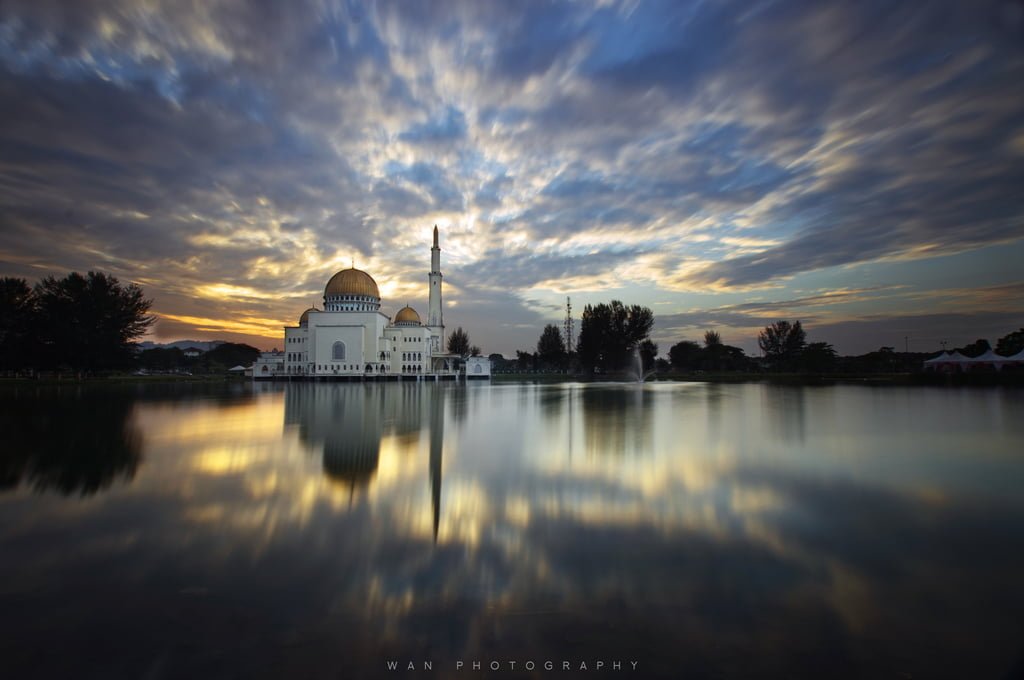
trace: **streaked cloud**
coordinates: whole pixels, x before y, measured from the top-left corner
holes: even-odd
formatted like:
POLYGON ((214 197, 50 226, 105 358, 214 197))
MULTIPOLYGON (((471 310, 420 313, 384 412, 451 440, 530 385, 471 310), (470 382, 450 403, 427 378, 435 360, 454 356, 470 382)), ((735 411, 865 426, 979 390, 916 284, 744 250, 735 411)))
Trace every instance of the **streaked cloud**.
POLYGON ((749 347, 755 326, 786 312, 829 327, 840 351, 857 351, 883 338, 845 336, 851 324, 922 315, 948 319, 950 339, 977 336, 957 314, 994 314, 992 327, 1017 328, 1024 313, 1018 267, 994 260, 982 281, 972 280, 978 253, 994 247, 1024 253, 1024 108, 1016 91, 1024 73, 1024 22, 1019 4, 1008 0, 915 2, 629 2, 524 4, 461 2, 276 3, 12 0, 0 8, 0 257, 4 274, 29 277, 95 268, 144 284, 162 318, 156 335, 214 337, 220 327, 269 348, 278 330, 239 319, 292 319, 317 299, 330 274, 355 260, 379 280, 390 312, 408 302, 423 308, 430 227, 441 225, 450 326, 462 325, 487 352, 532 347, 544 322, 557 320, 566 294, 581 304, 613 297, 655 307, 662 344, 695 324, 716 323, 749 347), (934 286, 929 270, 960 273, 949 285, 934 286), (984 288, 984 307, 966 310, 984 288))

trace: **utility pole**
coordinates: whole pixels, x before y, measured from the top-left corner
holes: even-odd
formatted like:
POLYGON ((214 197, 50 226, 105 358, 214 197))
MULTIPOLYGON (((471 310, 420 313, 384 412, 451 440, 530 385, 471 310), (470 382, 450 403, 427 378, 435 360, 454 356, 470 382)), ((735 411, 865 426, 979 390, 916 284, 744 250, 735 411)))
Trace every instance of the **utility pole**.
POLYGON ((571 300, 567 296, 566 309, 566 317, 564 323, 564 328, 566 351, 569 353, 573 352, 574 338, 574 322, 572 316, 571 300))

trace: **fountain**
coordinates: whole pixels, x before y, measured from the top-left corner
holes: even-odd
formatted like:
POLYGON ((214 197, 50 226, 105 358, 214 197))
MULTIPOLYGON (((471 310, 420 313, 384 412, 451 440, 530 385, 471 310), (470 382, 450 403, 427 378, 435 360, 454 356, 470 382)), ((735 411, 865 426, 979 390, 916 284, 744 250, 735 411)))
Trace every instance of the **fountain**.
POLYGON ((630 366, 632 374, 635 376, 635 382, 642 383, 651 375, 655 372, 653 369, 645 372, 643 368, 643 364, 639 349, 639 346, 634 346, 632 353, 632 360, 630 366))

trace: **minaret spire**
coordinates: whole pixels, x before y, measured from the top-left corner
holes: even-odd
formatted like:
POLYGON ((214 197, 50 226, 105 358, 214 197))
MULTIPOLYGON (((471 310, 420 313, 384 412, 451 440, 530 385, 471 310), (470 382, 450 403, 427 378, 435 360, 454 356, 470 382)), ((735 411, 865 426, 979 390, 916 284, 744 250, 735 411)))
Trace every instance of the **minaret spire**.
POLYGON ((440 268, 440 261, 439 232, 436 224, 433 231, 433 244, 431 250, 431 269, 428 275, 429 296, 427 320, 427 326, 432 328, 431 334, 434 339, 435 351, 441 351, 441 345, 443 341, 444 331, 442 308, 442 282, 443 278, 440 268))

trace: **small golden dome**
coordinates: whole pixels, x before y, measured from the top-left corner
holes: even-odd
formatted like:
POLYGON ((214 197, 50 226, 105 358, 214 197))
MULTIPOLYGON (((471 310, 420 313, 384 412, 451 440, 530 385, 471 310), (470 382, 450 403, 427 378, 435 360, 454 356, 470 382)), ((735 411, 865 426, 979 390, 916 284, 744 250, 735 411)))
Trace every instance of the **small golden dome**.
POLYGON ((300 325, 308 323, 308 317, 310 312, 316 312, 321 311, 313 307, 311 307, 303 312, 300 317, 299 321, 300 325))
POLYGON ((406 306, 397 312, 395 319, 395 323, 414 323, 418 325, 422 323, 419 314, 414 309, 409 306, 406 306))
POLYGON ((380 298, 378 286, 372 277, 364 271, 353 268, 339 271, 329 280, 325 290, 325 296, 344 295, 356 295, 380 298))

